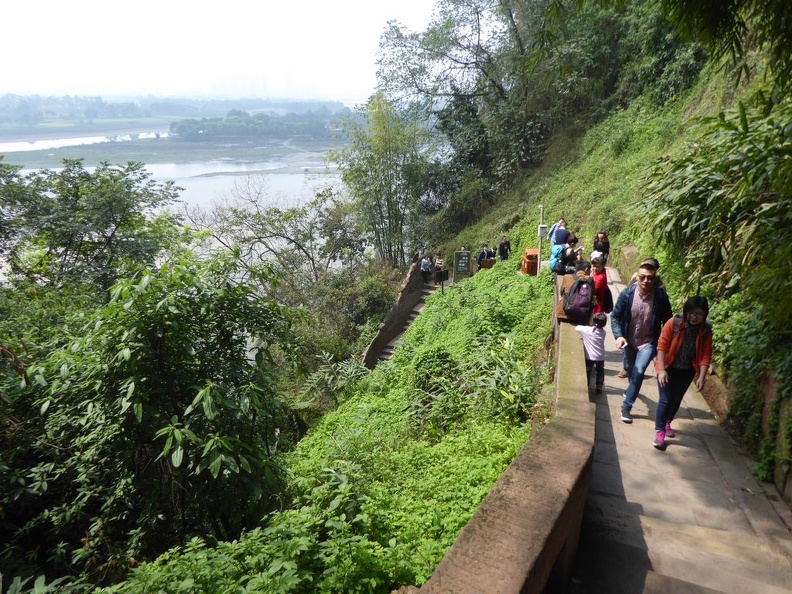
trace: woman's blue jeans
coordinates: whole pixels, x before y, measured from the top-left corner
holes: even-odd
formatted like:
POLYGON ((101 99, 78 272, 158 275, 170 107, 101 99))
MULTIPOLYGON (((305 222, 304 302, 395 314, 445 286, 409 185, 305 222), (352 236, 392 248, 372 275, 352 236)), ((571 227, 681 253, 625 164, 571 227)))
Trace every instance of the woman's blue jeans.
POLYGON ((679 369, 671 367, 667 369, 667 381, 665 386, 660 386, 658 381, 659 400, 656 415, 655 431, 664 431, 666 424, 671 422, 675 417, 680 407, 683 398, 695 374, 694 369, 679 369))
POLYGON ((655 355, 656 347, 650 343, 640 350, 628 344, 623 348, 623 364, 629 378, 629 385, 626 391, 622 409, 631 410, 641 389, 645 372, 655 355))

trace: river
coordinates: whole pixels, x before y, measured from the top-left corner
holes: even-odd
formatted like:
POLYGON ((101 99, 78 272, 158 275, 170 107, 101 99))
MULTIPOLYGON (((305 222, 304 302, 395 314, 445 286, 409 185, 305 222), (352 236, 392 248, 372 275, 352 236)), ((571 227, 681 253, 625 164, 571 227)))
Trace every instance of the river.
MULTIPOLYGON (((184 190, 180 193, 180 199, 184 206, 208 209, 215 203, 228 200, 252 187, 263 191, 267 203, 285 208, 307 202, 313 198, 317 190, 341 184, 337 169, 327 167, 325 161, 326 153, 313 151, 287 153, 281 157, 267 160, 234 159, 232 151, 229 157, 207 161, 198 161, 183 163, 146 163, 146 169, 156 182, 172 181, 184 190)), ((51 138, 32 141, 0 142, 0 155, 5 155, 4 162, 9 163, 23 161, 24 157, 17 154, 35 150, 47 150, 57 148, 148 138, 167 133, 143 132, 119 136, 98 136, 71 138, 51 138)), ((33 170, 23 168, 22 174, 33 170)))
POLYGON ((208 162, 149 164, 145 167, 156 181, 170 180, 183 189, 180 195, 181 200, 186 206, 209 208, 215 203, 231 199, 240 192, 244 194, 248 185, 263 189, 269 203, 284 208, 307 202, 313 198, 316 191, 330 185, 340 185, 340 176, 335 170, 326 171, 323 165, 314 161, 301 162, 292 160, 287 167, 283 161, 244 162, 226 161, 212 161, 208 162))

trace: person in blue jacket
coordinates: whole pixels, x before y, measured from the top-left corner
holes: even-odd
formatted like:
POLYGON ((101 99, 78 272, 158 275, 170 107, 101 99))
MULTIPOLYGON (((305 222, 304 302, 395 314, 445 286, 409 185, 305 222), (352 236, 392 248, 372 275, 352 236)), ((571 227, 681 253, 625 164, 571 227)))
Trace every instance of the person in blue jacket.
POLYGON ((664 323, 673 316, 669 299, 665 289, 656 286, 656 268, 648 261, 644 261, 640 266, 634 283, 621 292, 611 314, 611 325, 617 348, 622 348, 624 369, 628 374, 629 382, 621 408, 621 420, 626 423, 632 423, 631 410, 642 386, 644 374, 655 355, 660 334, 664 323))

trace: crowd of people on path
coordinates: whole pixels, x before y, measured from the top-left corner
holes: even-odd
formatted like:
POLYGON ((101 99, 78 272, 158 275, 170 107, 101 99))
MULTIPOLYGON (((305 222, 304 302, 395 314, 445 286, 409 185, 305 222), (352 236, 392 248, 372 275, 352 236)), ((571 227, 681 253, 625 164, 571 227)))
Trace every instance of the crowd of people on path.
POLYGON ((446 271, 442 253, 440 251, 435 255, 427 251, 421 258, 420 252, 416 251, 413 255, 411 262, 419 264, 419 269, 425 284, 433 283, 438 286, 443 280, 447 278, 447 271, 446 271))
MULTIPOLYGON (((593 379, 595 393, 602 393, 605 387, 605 343, 608 314, 616 348, 621 352, 622 368, 616 376, 627 381, 620 406, 620 420, 627 424, 633 423, 632 409, 641 391, 647 370, 654 360, 659 397, 655 414, 653 447, 665 451, 668 439, 677 437, 672 425, 686 392, 691 384, 702 390, 707 380, 712 356, 712 328, 708 322, 709 306, 706 297, 696 296, 688 298, 681 313, 674 316, 668 294, 659 276, 660 262, 653 257, 642 260, 635 273, 614 302, 606 269, 610 253, 610 243, 606 229, 600 229, 593 238, 591 251, 587 259, 576 235, 568 229, 566 219, 560 218, 546 233, 550 243, 549 267, 561 279, 555 313, 557 320, 573 323, 583 342, 587 379, 589 387, 593 379)), ((442 254, 433 255, 427 251, 422 256, 416 251, 412 261, 418 264, 425 283, 441 283, 445 269, 442 254)), ((490 268, 499 257, 502 262, 511 256, 511 245, 507 236, 503 236, 497 246, 483 243, 475 258, 478 269, 490 268)))
MULTIPOLYGON (((425 284, 430 284, 434 278, 434 284, 437 285, 448 278, 448 271, 445 266, 442 253, 433 254, 428 249, 424 248, 422 256, 420 250, 413 253, 412 262, 418 266, 425 284)), ((512 252, 511 245, 508 237, 504 235, 497 246, 497 250, 484 242, 475 259, 478 269, 491 267, 498 257, 502 261, 508 260, 512 252)), ((459 252, 467 252, 466 246, 461 246, 459 252)))
POLYGON ((656 410, 652 445, 663 452, 667 446, 667 440, 677 436, 672 424, 691 382, 701 391, 706 383, 712 356, 712 329, 707 320, 709 305, 706 297, 696 296, 688 298, 681 313, 674 315, 668 295, 659 275, 660 263, 654 258, 644 259, 631 279, 614 303, 605 267, 611 249, 606 230, 597 231, 589 261, 583 259, 576 236, 568 231, 565 219, 561 219, 548 231, 551 247, 551 267, 561 279, 560 297, 555 310, 557 320, 573 323, 583 342, 587 380, 590 387, 593 378, 595 393, 604 391, 605 378, 604 369, 607 314, 610 314, 611 331, 622 357, 622 369, 617 376, 627 380, 620 407, 620 420, 627 424, 633 423, 632 408, 641 391, 646 371, 654 360, 659 397, 656 410))

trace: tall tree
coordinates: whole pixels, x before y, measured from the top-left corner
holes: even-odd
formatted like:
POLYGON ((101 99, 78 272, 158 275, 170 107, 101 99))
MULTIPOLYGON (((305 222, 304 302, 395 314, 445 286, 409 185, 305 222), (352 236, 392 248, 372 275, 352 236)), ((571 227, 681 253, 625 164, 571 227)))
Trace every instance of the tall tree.
POLYGON ((238 275, 238 263, 226 258, 200 262, 195 259, 170 263, 113 286, 111 302, 86 317, 62 349, 56 346, 36 364, 28 367, 32 390, 5 375, 0 376, 0 441, 4 445, 0 469, 0 508, 5 512, 0 528, 0 557, 9 575, 36 575, 42 571, 88 575, 95 584, 120 578, 128 568, 196 535, 230 539, 255 524, 276 504, 281 488, 275 454, 292 440, 292 420, 276 393, 277 369, 299 352, 291 328, 291 312, 258 294, 255 284, 231 281, 238 275))
POLYGON ((746 50, 753 46, 766 49, 769 57, 768 65, 771 75, 780 85, 779 90, 787 89, 792 82, 792 4, 784 0, 663 0, 662 6, 674 23, 684 32, 707 43, 714 51, 715 56, 731 55, 737 61, 745 56, 746 50))
MULTIPOLYGON (((305 338, 302 342, 307 350, 314 353, 327 352, 338 358, 349 356, 355 342, 367 323, 375 323, 390 310, 399 281, 391 269, 367 258, 364 252, 370 244, 370 237, 363 227, 359 210, 355 203, 340 196, 331 187, 318 191, 313 199, 305 204, 288 208, 273 206, 264 177, 251 176, 235 185, 234 197, 209 212, 194 210, 185 214, 192 226, 211 238, 211 250, 221 246, 236 255, 244 265, 244 276, 264 280, 259 284, 261 293, 281 303, 300 308, 309 314, 295 322, 295 332, 305 338)), ((315 358, 306 356, 309 365, 315 358)))
POLYGON ((416 224, 419 198, 422 192, 423 177, 428 166, 425 150, 428 139, 427 131, 386 99, 383 92, 376 92, 359 112, 363 119, 349 118, 342 120, 343 130, 350 142, 348 146, 332 153, 331 158, 339 163, 343 180, 350 190, 360 210, 365 227, 370 232, 377 255, 396 268, 405 264, 408 243, 414 240, 412 233, 416 224))
POLYGON ((72 283, 94 286, 104 293, 119 277, 152 265, 163 248, 178 237, 177 218, 160 210, 176 200, 179 190, 171 181, 160 185, 152 180, 142 163, 129 163, 124 167, 102 163, 93 171, 87 170, 79 159, 68 159, 61 170, 34 172, 24 179, 27 191, 10 196, 17 234, 8 255, 13 270, 28 277, 55 284, 72 283))
POLYGON ((383 34, 378 61, 378 83, 390 99, 401 105, 410 102, 421 105, 429 122, 433 120, 430 112, 441 112, 441 120, 461 108, 474 110, 474 115, 451 127, 446 124, 441 128, 452 144, 462 136, 469 136, 477 150, 484 149, 492 166, 487 168, 487 185, 494 186, 508 180, 520 166, 534 165, 543 153, 544 120, 529 100, 536 95, 538 82, 531 71, 529 62, 533 45, 531 36, 536 24, 525 16, 532 11, 513 1, 481 0, 440 0, 429 28, 422 32, 410 32, 395 22, 390 23, 383 34))
POLYGON ((187 215, 193 226, 206 232, 218 243, 230 249, 239 247, 241 260, 250 268, 263 264, 275 272, 280 279, 279 286, 289 287, 290 291, 278 290, 278 298, 294 305, 301 303, 300 294, 313 284, 321 282, 334 264, 352 265, 361 259, 366 245, 366 237, 350 204, 328 187, 317 192, 312 200, 303 205, 286 208, 271 205, 267 184, 263 177, 249 176, 234 188, 234 199, 215 208, 210 212, 190 211, 187 215))

